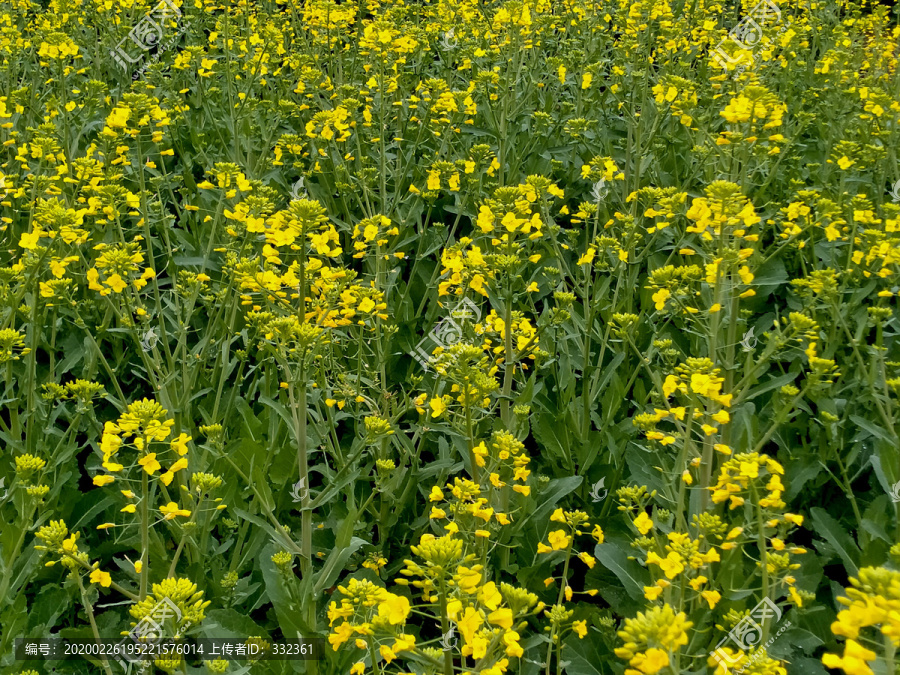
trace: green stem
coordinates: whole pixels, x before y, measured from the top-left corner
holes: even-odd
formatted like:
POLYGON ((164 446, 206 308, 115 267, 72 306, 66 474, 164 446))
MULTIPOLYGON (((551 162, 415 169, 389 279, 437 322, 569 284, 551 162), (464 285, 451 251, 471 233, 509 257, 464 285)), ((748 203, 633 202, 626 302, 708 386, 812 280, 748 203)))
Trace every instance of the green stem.
POLYGON ((149 497, 149 477, 146 471, 142 471, 142 494, 140 514, 141 518, 141 557, 142 567, 140 577, 140 591, 139 596, 142 601, 147 595, 147 591, 149 572, 149 497))
MULTIPOLYGON (((80 592, 83 606, 88 617, 92 632, 96 640, 100 642, 100 636, 91 604, 88 600, 86 590, 79 572, 73 572, 76 578, 80 592)), ((113 675, 107 659, 103 658, 101 662, 107 675, 113 675)))
MULTIPOLYGON (((752 486, 752 496, 756 512, 757 522, 757 542, 759 550, 762 579, 762 594, 764 599, 769 597, 769 578, 767 564, 767 548, 762 511, 756 491, 755 486, 752 486)), ((767 640, 769 631, 769 620, 767 619, 762 623, 763 635, 761 639, 763 643, 767 640)))

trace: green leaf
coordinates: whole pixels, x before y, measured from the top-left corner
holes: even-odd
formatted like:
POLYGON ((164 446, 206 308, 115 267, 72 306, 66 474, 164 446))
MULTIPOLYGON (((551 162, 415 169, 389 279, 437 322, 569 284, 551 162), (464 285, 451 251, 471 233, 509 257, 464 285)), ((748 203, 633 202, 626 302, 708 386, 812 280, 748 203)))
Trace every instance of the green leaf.
POLYGON ((527 523, 533 521, 540 523, 547 519, 551 511, 563 497, 577 489, 582 482, 582 477, 578 476, 572 476, 564 478, 556 479, 550 481, 547 487, 536 496, 541 499, 540 505, 528 516, 519 523, 519 530, 527 523))
POLYGON ((267 631, 262 629, 248 616, 232 609, 219 609, 208 611, 201 625, 204 632, 208 637, 218 637, 239 639, 259 635, 267 638, 267 631))
POLYGON ((880 453, 872 454, 870 461, 876 476, 882 488, 886 494, 892 494, 896 482, 893 467, 889 465, 886 468, 882 461, 880 453))
POLYGON ((569 464, 569 450, 570 444, 567 426, 558 424, 558 415, 550 413, 541 412, 533 423, 532 430, 542 450, 542 455, 551 457, 562 463, 569 464))
MULTIPOLYGON (((261 551, 258 559, 260 568, 262 572, 266 594, 274 607, 279 626, 285 638, 293 639, 310 636, 316 634, 314 628, 307 625, 303 620, 303 608, 298 601, 294 600, 285 585, 285 580, 274 564, 271 559, 277 549, 275 545, 271 543, 261 551)), ((301 597, 307 597, 301 591, 301 597)))
POLYGON ((242 396, 235 399, 234 405, 242 417, 245 424, 244 428, 252 440, 259 440, 264 430, 264 425, 254 414, 246 400, 242 396))
POLYGON ((749 401, 763 394, 775 389, 791 383, 797 378, 798 373, 786 373, 786 374, 773 378, 750 390, 750 393, 745 397, 741 401, 749 401))
POLYGON ((833 518, 823 509, 819 507, 813 507, 810 512, 812 517, 813 531, 823 537, 836 551, 843 561, 845 568, 850 576, 858 576, 858 563, 860 551, 856 544, 850 536, 837 521, 833 518))
POLYGON ((594 555, 602 565, 615 574, 622 584, 628 594, 632 599, 640 601, 644 599, 643 586, 649 584, 646 580, 646 570, 639 565, 636 560, 629 560, 628 555, 616 542, 605 542, 596 546, 594 555))
POLYGON ((253 488, 255 493, 266 510, 270 511, 274 511, 275 507, 275 502, 269 484, 268 478, 264 471, 263 467, 257 465, 253 467, 252 477, 253 479, 253 488))
MULTIPOLYGON (((321 592, 333 585, 339 574, 350 556, 367 543, 366 541, 357 537, 353 537, 348 545, 339 548, 336 546, 328 556, 323 567, 317 575, 314 587, 315 596, 318 597, 321 592)), ((355 516, 352 520, 352 524, 355 524, 355 516)))
MULTIPOLYGON (((884 441, 891 442, 894 441, 889 434, 882 428, 868 420, 857 415, 851 415, 850 419, 863 430, 876 437, 884 441)), ((861 440, 866 437, 863 435, 861 439, 857 434, 857 439, 861 440)))

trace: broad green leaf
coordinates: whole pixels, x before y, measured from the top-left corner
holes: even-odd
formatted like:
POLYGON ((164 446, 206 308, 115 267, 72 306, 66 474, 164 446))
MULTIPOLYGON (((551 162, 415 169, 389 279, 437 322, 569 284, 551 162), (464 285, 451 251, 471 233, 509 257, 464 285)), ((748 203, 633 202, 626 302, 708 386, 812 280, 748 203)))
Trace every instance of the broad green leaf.
POLYGON ((842 526, 823 509, 819 507, 811 508, 813 531, 826 539, 840 556, 849 575, 858 576, 858 563, 860 551, 850 535, 844 530, 842 526))

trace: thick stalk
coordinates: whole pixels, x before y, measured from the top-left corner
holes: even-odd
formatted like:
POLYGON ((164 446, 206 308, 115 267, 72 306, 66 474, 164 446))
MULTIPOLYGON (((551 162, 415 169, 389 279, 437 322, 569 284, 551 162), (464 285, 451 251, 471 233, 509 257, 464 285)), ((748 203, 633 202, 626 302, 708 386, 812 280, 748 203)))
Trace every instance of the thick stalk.
MULTIPOLYGON (((81 573, 76 571, 75 574, 78 584, 84 609, 88 617, 92 632, 95 638, 99 643, 100 639, 99 632, 94 615, 91 603, 88 600, 86 591, 81 577, 81 573)), ((106 675, 113 675, 107 659, 103 658, 101 662, 106 675)))
POLYGON ((140 591, 139 596, 142 601, 146 597, 149 573, 148 561, 149 541, 149 477, 145 470, 142 475, 141 521, 141 557, 142 567, 140 575, 140 591))
MULTIPOLYGON (((762 511, 759 503, 759 499, 754 485, 752 489, 754 505, 756 510, 757 522, 757 542, 759 550, 762 579, 762 589, 763 599, 769 598, 769 578, 767 564, 767 548, 762 511)), ((763 633, 761 640, 763 642, 767 641, 769 630, 769 621, 767 618, 763 623, 762 627, 763 633)))
MULTIPOLYGON (((557 605, 561 605, 565 595, 565 589, 567 585, 568 572, 574 540, 574 534, 570 539, 566 552, 566 556, 561 581, 560 591, 557 600, 557 605)), ((554 644, 551 635, 551 640, 548 646, 546 657, 546 675, 551 675, 551 661, 552 651, 554 644)), ((556 636, 557 641, 561 641, 561 637, 558 632, 556 636)), ((559 660, 559 651, 558 658, 559 660)))
POLYGON ((301 519, 302 540, 301 545, 304 558, 306 562, 306 573, 311 570, 311 511, 309 505, 308 462, 307 433, 307 390, 303 378, 305 374, 301 369, 301 388, 299 394, 299 406, 300 410, 298 431, 299 435, 298 445, 299 476, 303 487, 301 503, 302 512, 301 519))
MULTIPOLYGON (((477 458, 474 452, 474 437, 473 426, 471 416, 471 391, 467 390, 464 404, 467 440, 470 461, 472 468, 472 476, 475 483, 480 485, 480 469, 477 462, 477 458)), ((468 384, 464 385, 468 388, 468 384)))
POLYGON ((509 280, 507 280, 507 296, 504 311, 504 328, 505 332, 504 357, 504 372, 503 387, 501 401, 501 418, 506 429, 510 429, 510 405, 509 398, 511 394, 514 364, 512 342, 512 300, 511 293, 509 289, 509 280))

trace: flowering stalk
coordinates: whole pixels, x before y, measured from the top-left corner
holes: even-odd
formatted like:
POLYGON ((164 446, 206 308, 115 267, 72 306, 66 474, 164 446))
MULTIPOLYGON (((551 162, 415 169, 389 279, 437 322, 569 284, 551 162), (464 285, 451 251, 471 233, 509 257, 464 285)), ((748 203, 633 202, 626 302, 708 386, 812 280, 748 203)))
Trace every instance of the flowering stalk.
MULTIPOLYGON (((147 595, 149 571, 149 504, 150 498, 149 475, 146 471, 142 471, 141 486, 142 487, 140 509, 141 558, 142 568, 140 575, 140 591, 139 596, 142 601, 147 595)), ((146 444, 146 436, 144 440, 146 444)))
MULTIPOLYGON (((99 642, 101 638, 95 618, 92 605, 88 599, 85 587, 80 573, 76 572, 74 575, 78 585, 81 597, 82 605, 89 620, 90 627, 95 639, 99 642)), ((101 663, 106 675, 113 675, 107 658, 103 657, 101 663)))

